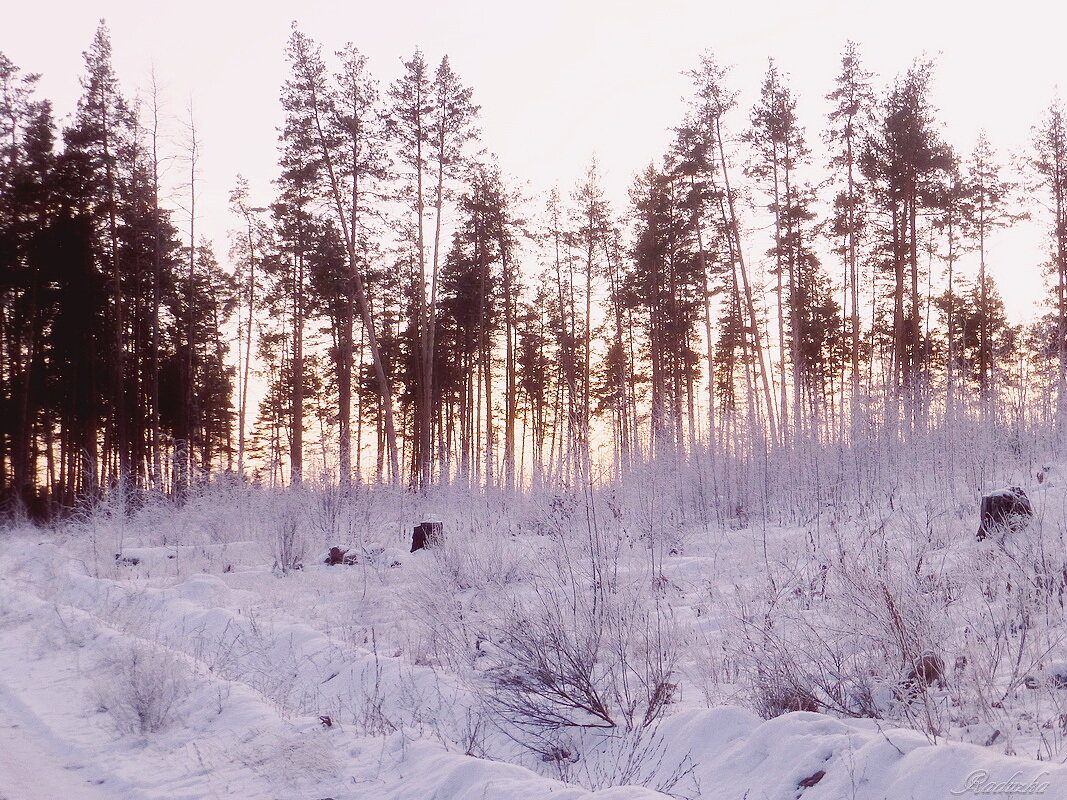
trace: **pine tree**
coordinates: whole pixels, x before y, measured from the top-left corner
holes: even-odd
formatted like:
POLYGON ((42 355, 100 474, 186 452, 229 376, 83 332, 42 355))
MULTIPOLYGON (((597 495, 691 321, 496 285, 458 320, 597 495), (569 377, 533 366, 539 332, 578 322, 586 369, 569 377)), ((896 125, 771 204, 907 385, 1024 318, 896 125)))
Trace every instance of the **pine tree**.
POLYGON ((1049 201, 1048 206, 1051 216, 1049 231, 1051 257, 1049 264, 1053 278, 1053 289, 1055 324, 1055 345, 1054 352, 1057 364, 1057 376, 1056 425, 1061 437, 1067 429, 1067 125, 1061 103, 1057 99, 1050 105, 1045 117, 1035 130, 1031 164, 1049 201))
POLYGON ((925 412, 924 371, 927 365, 927 346, 923 334, 922 297, 920 293, 920 255, 923 237, 921 227, 922 215, 937 208, 940 199, 944 197, 943 184, 953 170, 954 158, 950 148, 941 140, 929 98, 932 63, 916 62, 893 86, 884 101, 876 130, 867 137, 861 159, 861 168, 871 187, 872 198, 889 222, 879 230, 877 247, 882 268, 890 271, 893 282, 892 348, 887 423, 894 430, 898 424, 900 400, 904 400, 908 426, 914 432, 925 412))
MULTIPOLYGON (((123 290, 119 248, 120 154, 128 145, 134 122, 133 115, 121 94, 111 60, 111 42, 107 26, 101 21, 89 50, 84 53, 86 74, 82 81, 83 94, 78 104, 73 126, 64 132, 68 172, 77 184, 75 190, 83 198, 82 207, 92 217, 100 269, 107 277, 109 285, 109 308, 107 319, 111 342, 108 355, 110 431, 106 440, 109 469, 105 474, 110 482, 125 488, 130 474, 130 460, 126 392, 125 298, 123 290)), ((96 436, 86 430, 85 439, 87 472, 83 482, 86 487, 96 486, 96 436)))
MULTIPOLYGON (((875 100, 870 84, 872 75, 862 67, 856 44, 850 41, 846 44, 834 90, 825 98, 833 103, 825 139, 833 149, 829 164, 839 189, 834 198, 834 210, 830 231, 839 244, 834 250, 842 259, 844 265, 842 310, 847 309, 847 333, 850 339, 850 353, 847 362, 850 367, 850 416, 854 435, 859 421, 857 413, 861 379, 860 254, 865 226, 865 188, 859 168, 862 147, 873 122, 875 100)), ((841 383, 842 389, 845 381, 842 373, 841 383)))
POLYGON ((506 340, 515 336, 514 299, 505 295, 519 290, 514 258, 516 221, 510 216, 509 197, 497 169, 483 166, 473 174, 469 190, 458 201, 463 214, 441 274, 438 359, 434 369, 439 370, 439 404, 449 400, 457 405, 459 421, 460 477, 469 484, 497 485, 496 466, 497 428, 504 428, 503 479, 504 484, 515 484, 515 451, 514 430, 516 413, 515 358, 513 343, 506 340), (495 419, 496 351, 500 333, 504 333, 504 423, 500 426, 495 419))
MULTIPOLYGON (((170 213, 159 207, 158 152, 147 143, 144 130, 137 126, 120 161, 124 179, 120 188, 119 238, 128 346, 125 388, 133 483, 162 488, 163 447, 159 400, 159 379, 162 359, 166 357, 166 328, 189 332, 188 316, 195 311, 187 300, 190 273, 189 247, 182 247, 170 213), (164 316, 164 307, 172 312, 164 316)), ((183 410, 176 426, 169 431, 183 463, 175 464, 176 478, 186 481, 191 470, 188 432, 195 417, 195 374, 186 363, 178 390, 183 410)), ((174 345, 189 359, 188 341, 174 340, 174 345)), ((174 487, 181 492, 184 483, 174 487)))
POLYGON ((290 366, 291 412, 290 479, 295 486, 303 481, 303 449, 305 381, 305 334, 311 299, 308 295, 310 235, 313 202, 322 195, 322 180, 332 142, 324 142, 320 100, 326 92, 326 73, 316 46, 293 26, 286 53, 293 72, 282 88, 281 101, 287 117, 281 134, 282 152, 280 162, 283 171, 277 181, 279 196, 272 208, 276 223, 277 238, 285 256, 274 266, 282 266, 276 279, 286 301, 291 330, 289 340, 292 350, 290 366))
POLYGON ((716 411, 720 396, 728 402, 722 419, 731 421, 736 411, 733 368, 723 372, 723 361, 732 363, 734 352, 741 347, 741 339, 728 336, 720 341, 726 348, 719 351, 720 361, 716 357, 714 322, 714 297, 733 290, 731 279, 735 266, 732 262, 732 233, 728 226, 728 215, 721 212, 728 206, 720 182, 715 133, 708 125, 708 119, 691 111, 675 132, 675 138, 667 163, 668 168, 683 179, 685 194, 683 203, 691 215, 700 269, 700 280, 704 330, 704 355, 707 380, 707 445, 711 455, 717 451, 718 424, 716 411), (730 376, 725 384, 718 379, 728 372, 730 376))
MULTIPOLYGON (((383 178, 386 168, 382 146, 382 131, 378 124, 377 89, 366 69, 366 60, 351 44, 341 52, 341 70, 332 86, 318 46, 294 26, 287 51, 293 75, 285 87, 285 103, 305 154, 311 181, 325 184, 319 188, 334 212, 335 223, 343 238, 348 264, 348 278, 339 288, 356 300, 378 385, 391 480, 397 481, 399 473, 392 386, 378 343, 379 336, 368 295, 367 278, 366 199, 369 182, 383 178)), ((339 454, 342 487, 348 488, 352 471, 350 454, 351 378, 353 367, 353 328, 351 314, 337 321, 342 327, 336 365, 340 397, 339 454)))
POLYGON ((582 395, 581 384, 582 369, 581 350, 582 335, 579 324, 579 299, 576 292, 574 262, 572 251, 572 232, 565 227, 565 211, 558 190, 550 191, 545 212, 547 221, 541 237, 548 248, 549 269, 554 289, 551 296, 548 325, 557 355, 557 405, 559 409, 554 422, 550 456, 550 474, 567 485, 580 474, 581 400, 582 395))
MULTIPOLYGON (((775 260, 771 272, 776 279, 780 365, 780 401, 779 424, 783 441, 804 431, 804 398, 820 401, 824 390, 820 376, 816 377, 823 360, 827 336, 826 319, 814 316, 824 311, 828 301, 818 259, 804 226, 816 217, 811 208, 815 190, 801 178, 801 169, 810 163, 810 151, 796 117, 796 102, 772 61, 765 78, 760 100, 752 112, 750 129, 746 138, 753 145, 754 156, 746 172, 759 182, 768 201, 767 209, 773 218, 773 245, 767 254, 775 260), (787 387, 792 384, 792 430, 787 387), (791 368, 787 377, 787 363, 791 368)), ((837 327, 830 321, 831 330, 837 327)))
POLYGON ((243 229, 234 236, 229 258, 236 264, 238 287, 238 364, 240 375, 238 384, 237 451, 237 470, 239 475, 245 476, 245 462, 249 385, 252 368, 253 337, 254 319, 259 300, 261 276, 257 269, 266 249, 270 246, 267 226, 258 215, 267 209, 249 207, 249 189, 247 181, 238 174, 234 188, 230 194, 230 205, 234 213, 240 217, 243 229))
MULTIPOLYGON (((388 158, 385 151, 385 129, 376 81, 369 74, 366 58, 350 43, 340 52, 341 68, 335 79, 337 86, 332 124, 339 141, 338 165, 333 183, 347 182, 349 199, 347 226, 343 217, 339 220, 348 255, 348 294, 354 297, 369 346, 387 426, 386 435, 394 477, 398 472, 392 405, 392 387, 379 350, 376 322, 368 297, 369 264, 374 250, 369 236, 374 210, 371 202, 388 176, 388 158)), ((342 486, 347 487, 352 472, 351 453, 351 425, 352 379, 354 368, 354 342, 352 314, 344 316, 340 333, 338 368, 339 420, 339 465, 342 486)), ((335 205, 340 210, 339 190, 335 195, 335 205)))
POLYGON ((166 306, 177 325, 168 332, 172 347, 163 364, 163 401, 161 410, 162 426, 174 434, 176 451, 173 456, 175 491, 180 494, 188 487, 205 480, 219 467, 231 468, 232 446, 234 368, 225 363, 229 344, 222 335, 236 307, 236 288, 233 276, 222 269, 214 255, 210 243, 201 238, 196 249, 193 269, 177 277, 165 298, 166 306), (196 350, 191 355, 186 349, 191 346, 196 350))
POLYGON ((432 76, 423 54, 418 49, 404 65, 404 74, 388 89, 391 100, 390 128, 398 144, 400 161, 408 167, 416 222, 416 254, 418 273, 415 289, 415 326, 418 357, 416 374, 417 388, 415 424, 416 435, 413 480, 419 487, 428 488, 433 476, 433 444, 434 340, 436 327, 438 280, 441 262, 441 242, 443 213, 448 181, 455 179, 463 166, 465 145, 477 135, 473 124, 480 108, 471 101, 472 90, 462 85, 445 56, 432 76), (426 221, 427 181, 432 181, 434 217, 434 231, 431 262, 427 265, 426 221))
POLYGON ((583 287, 581 295, 584 306, 582 325, 581 369, 577 400, 579 417, 577 423, 579 463, 583 480, 591 480, 591 430, 593 342, 593 305, 594 289, 604 269, 604 254, 611 237, 610 208, 604 196, 598 165, 594 157, 572 196, 574 242, 580 253, 583 287))
POLYGON ((977 250, 979 258, 977 289, 980 299, 978 369, 978 385, 983 415, 990 411, 990 403, 994 396, 991 382, 993 337, 990 326, 995 317, 995 311, 991 304, 990 289, 992 281, 988 274, 988 238, 995 230, 1009 227, 1020 220, 1021 216, 1008 210, 1014 200, 1015 184, 1001 177, 1002 168, 997 161, 997 153, 983 130, 967 163, 961 189, 964 196, 962 205, 961 233, 971 239, 971 249, 977 250))
POLYGON ((152 261, 152 273, 148 319, 149 331, 146 344, 149 349, 146 371, 149 436, 149 484, 155 491, 163 491, 163 443, 161 430, 159 389, 161 336, 161 311, 163 304, 162 292, 164 277, 164 227, 167 221, 160 203, 161 181, 160 129, 161 123, 161 94, 153 68, 150 89, 151 116, 149 132, 150 166, 152 261))
MULTIPOLYGON (((765 361, 763 342, 755 300, 755 293, 745 258, 736 194, 731 178, 731 164, 726 151, 724 116, 736 106, 736 94, 726 88, 727 70, 708 53, 701 57, 698 68, 688 73, 694 85, 694 96, 690 102, 688 126, 694 133, 693 147, 716 162, 718 178, 721 182, 721 191, 716 192, 719 216, 726 238, 731 290, 737 300, 727 300, 728 310, 735 302, 740 310, 741 325, 733 325, 739 335, 736 340, 742 354, 740 360, 745 366, 745 381, 751 424, 757 424, 761 414, 771 441, 777 442, 779 437, 769 373, 765 361), (762 408, 757 396, 762 396, 762 408)), ((731 355, 727 357, 731 365, 737 362, 731 355)))
POLYGON ((518 373, 517 389, 526 398, 532 455, 531 489, 535 491, 544 485, 546 477, 544 449, 548 434, 546 417, 554 386, 550 344, 548 333, 548 308, 551 301, 551 280, 549 274, 543 274, 540 280, 534 297, 517 310, 517 330, 516 365, 518 373))
POLYGON ((39 510, 37 500, 36 435, 43 423, 44 338, 50 310, 46 263, 53 245, 54 134, 50 103, 33 99, 37 75, 24 75, 0 53, 0 189, 0 358, 6 367, 0 370, 0 402, 3 412, 0 422, 0 492, 11 488, 9 513, 20 516, 39 510), (7 469, 9 455, 11 468, 10 483, 7 469))
POLYGON ((692 345, 699 308, 700 262, 694 243, 692 216, 684 206, 685 188, 667 172, 650 166, 637 180, 631 193, 637 219, 633 269, 627 280, 627 288, 633 304, 644 311, 651 383, 652 455, 657 458, 675 458, 684 455, 686 439, 684 421, 693 415, 687 411, 693 375, 698 359, 692 345))

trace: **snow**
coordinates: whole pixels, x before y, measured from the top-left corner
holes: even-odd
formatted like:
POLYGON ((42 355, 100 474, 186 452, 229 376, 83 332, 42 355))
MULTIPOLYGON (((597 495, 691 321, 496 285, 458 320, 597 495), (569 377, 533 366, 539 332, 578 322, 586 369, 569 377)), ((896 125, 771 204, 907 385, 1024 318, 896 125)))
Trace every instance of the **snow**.
MULTIPOLYGON (((299 798, 635 800, 670 797, 727 800, 947 800, 1006 782, 1043 787, 1042 798, 1067 798, 1067 767, 868 719, 845 719, 800 710, 765 721, 738 705, 744 678, 720 655, 732 592, 763 572, 763 536, 778 562, 803 564, 808 532, 784 527, 721 532, 702 540, 677 533, 658 557, 656 589, 671 603, 685 641, 677 698, 658 727, 642 739, 575 733, 581 759, 549 763, 519 748, 486 714, 477 690, 483 662, 496 658, 490 641, 463 657, 436 644, 435 620, 475 624, 504 614, 527 594, 527 577, 561 556, 550 536, 513 535, 497 541, 475 526, 463 537, 457 515, 444 514, 446 550, 406 553, 407 525, 369 524, 337 544, 361 554, 355 566, 329 566, 308 560, 304 569, 276 575, 269 548, 236 524, 224 535, 186 532, 176 543, 177 520, 154 526, 101 525, 90 537, 26 530, 0 541, 0 797, 21 798, 299 798), (118 708, 155 702, 161 726, 141 731, 118 708), (134 696, 142 685, 173 700, 134 696)), ((920 578, 936 582, 996 555, 995 547, 974 541, 969 520, 946 523, 943 536, 924 552, 920 578)), ((1037 521, 1057 522, 1064 499, 1043 488, 1037 521)), ((1041 668, 1046 677, 1064 671, 1062 655, 1050 653, 1041 668)), ((647 569, 638 558, 619 567, 623 581, 647 569)), ((970 740, 987 740, 994 728, 975 723, 970 740)), ((1032 752, 1030 741, 1018 734, 1018 752, 1032 752)), ((402 508, 407 519, 431 517, 402 508)))
POLYGON ((706 796, 731 800, 745 798, 796 798, 800 782, 824 770, 824 777, 802 793, 805 800, 906 798, 940 800, 965 787, 969 775, 980 769, 1005 780, 1017 773, 1029 780, 1042 776, 1050 785, 1043 798, 1067 798, 1067 767, 993 754, 988 749, 966 744, 933 744, 914 730, 880 729, 875 724, 849 723, 811 712, 795 712, 764 722, 742 710, 726 708, 673 716, 665 721, 662 733, 679 748, 687 746, 690 757, 698 764, 695 775, 703 789, 714 788, 706 796))
MULTIPOLYGON (((247 674, 261 676, 247 683, 214 677, 228 668, 220 662, 214 666, 172 647, 193 675, 180 722, 155 737, 116 737, 92 702, 100 661, 110 641, 132 635, 109 628, 91 610, 135 607, 150 618, 149 629, 155 642, 178 642, 177 632, 194 630, 207 641, 231 642, 255 626, 239 603, 249 592, 231 592, 216 576, 196 575, 168 589, 131 589, 114 580, 88 578, 73 569, 62 574, 52 604, 35 597, 29 575, 42 580, 62 553, 52 546, 10 542, 6 555, 21 559, 0 591, 0 682, 11 689, 0 695, 0 701, 17 696, 26 703, 19 715, 4 716, 32 726, 32 734, 8 737, 25 753, 46 764, 41 785, 44 797, 93 798, 275 797, 290 791, 312 791, 337 798, 520 797, 577 800, 644 800, 662 795, 637 787, 590 792, 539 776, 521 767, 448 752, 439 744, 396 733, 380 738, 359 737, 338 726, 325 727, 315 716, 290 717, 253 685, 288 688, 286 699, 306 696, 318 685, 317 701, 328 708, 326 697, 351 692, 366 678, 366 663, 344 661, 336 644, 304 624, 280 623, 264 634, 264 651, 244 664, 247 674), (108 793, 100 795, 63 776, 63 764, 91 764, 108 793), (296 671, 289 675, 264 675, 281 663, 296 671), (237 597, 235 606, 225 610, 218 604, 237 597)), ((33 775, 7 766, 1 782, 12 798, 33 797, 20 789, 33 775)), ((416 696, 426 697, 443 687, 429 669, 414 674, 416 696)), ((385 671, 394 685, 401 681, 394 659, 385 661, 385 671)))
POLYGON ((110 795, 101 787, 109 782, 82 757, 77 759, 71 748, 54 737, 5 685, 0 684, 0 798, 15 800, 54 800, 58 798, 77 798, 81 800, 106 800, 110 795))
POLYGON ((985 497, 1016 497, 1019 493, 1015 487, 1004 487, 986 493, 985 497))

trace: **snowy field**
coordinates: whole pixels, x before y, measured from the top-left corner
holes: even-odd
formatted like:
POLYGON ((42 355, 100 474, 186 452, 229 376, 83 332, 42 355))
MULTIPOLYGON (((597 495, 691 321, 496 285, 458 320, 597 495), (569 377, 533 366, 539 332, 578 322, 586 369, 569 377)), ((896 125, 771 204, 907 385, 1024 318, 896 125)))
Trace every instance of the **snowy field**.
POLYGON ((178 508, 158 500, 134 510, 104 506, 54 530, 12 529, 0 542, 0 798, 335 798, 527 798, 633 800, 655 797, 790 800, 1039 796, 1067 799, 1067 627, 1064 623, 1066 493, 1058 471, 1004 476, 1026 486, 1036 513, 1027 530, 978 542, 977 495, 968 486, 909 487, 849 505, 847 513, 782 511, 773 525, 733 502, 734 516, 703 515, 691 477, 645 475, 627 490, 516 496, 358 490, 347 502, 325 489, 273 494, 238 487, 212 490, 178 508), (443 522, 444 543, 410 554, 411 528, 426 518, 443 522), (333 545, 348 550, 350 563, 323 563, 333 545))

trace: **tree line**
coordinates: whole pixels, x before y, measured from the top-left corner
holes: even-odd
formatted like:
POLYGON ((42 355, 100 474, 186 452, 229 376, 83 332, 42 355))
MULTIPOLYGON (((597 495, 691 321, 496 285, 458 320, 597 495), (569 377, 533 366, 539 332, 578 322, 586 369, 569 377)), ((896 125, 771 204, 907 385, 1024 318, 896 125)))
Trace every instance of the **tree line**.
POLYGON ((234 226, 224 264, 197 231, 196 194, 200 143, 190 114, 180 154, 163 156, 159 91, 132 103, 117 83, 107 28, 102 23, 85 55, 82 95, 70 124, 58 132, 50 102, 36 97, 36 80, 0 55, 0 480, 8 513, 48 514, 117 490, 182 493, 223 478, 283 486, 321 478, 346 489, 354 482, 523 488, 607 480, 651 461, 721 459, 810 445, 851 445, 875 429, 903 439, 966 419, 1005 426, 1025 414, 1062 430, 1067 422, 1067 134, 1058 100, 1037 122, 1027 151, 1009 164, 982 133, 971 153, 959 154, 947 143, 931 99, 932 63, 921 59, 880 88, 852 42, 845 46, 822 131, 804 130, 788 75, 771 59, 754 104, 743 108, 725 65, 704 54, 690 73, 690 96, 665 153, 635 175, 627 208, 611 207, 595 160, 572 190, 530 197, 481 146, 476 98, 445 57, 435 64, 417 49, 390 85, 379 85, 355 45, 329 55, 294 24, 285 52, 290 74, 279 94, 284 112, 273 197, 259 202, 239 176, 229 197, 234 226), (989 238, 1015 224, 1041 225, 1048 238, 1049 299, 1032 324, 1010 325, 989 266, 989 238), (182 166, 182 205, 166 208, 161 171, 165 158, 182 166))

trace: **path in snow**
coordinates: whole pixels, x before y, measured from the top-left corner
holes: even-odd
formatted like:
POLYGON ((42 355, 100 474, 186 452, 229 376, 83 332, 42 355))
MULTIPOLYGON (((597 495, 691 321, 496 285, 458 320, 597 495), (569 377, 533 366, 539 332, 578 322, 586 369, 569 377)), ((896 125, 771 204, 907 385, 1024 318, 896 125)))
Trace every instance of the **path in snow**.
POLYGON ((0 683, 0 800, 114 800, 114 795, 110 795, 88 781, 82 770, 70 756, 64 757, 57 743, 53 742, 40 721, 4 685, 0 683))

